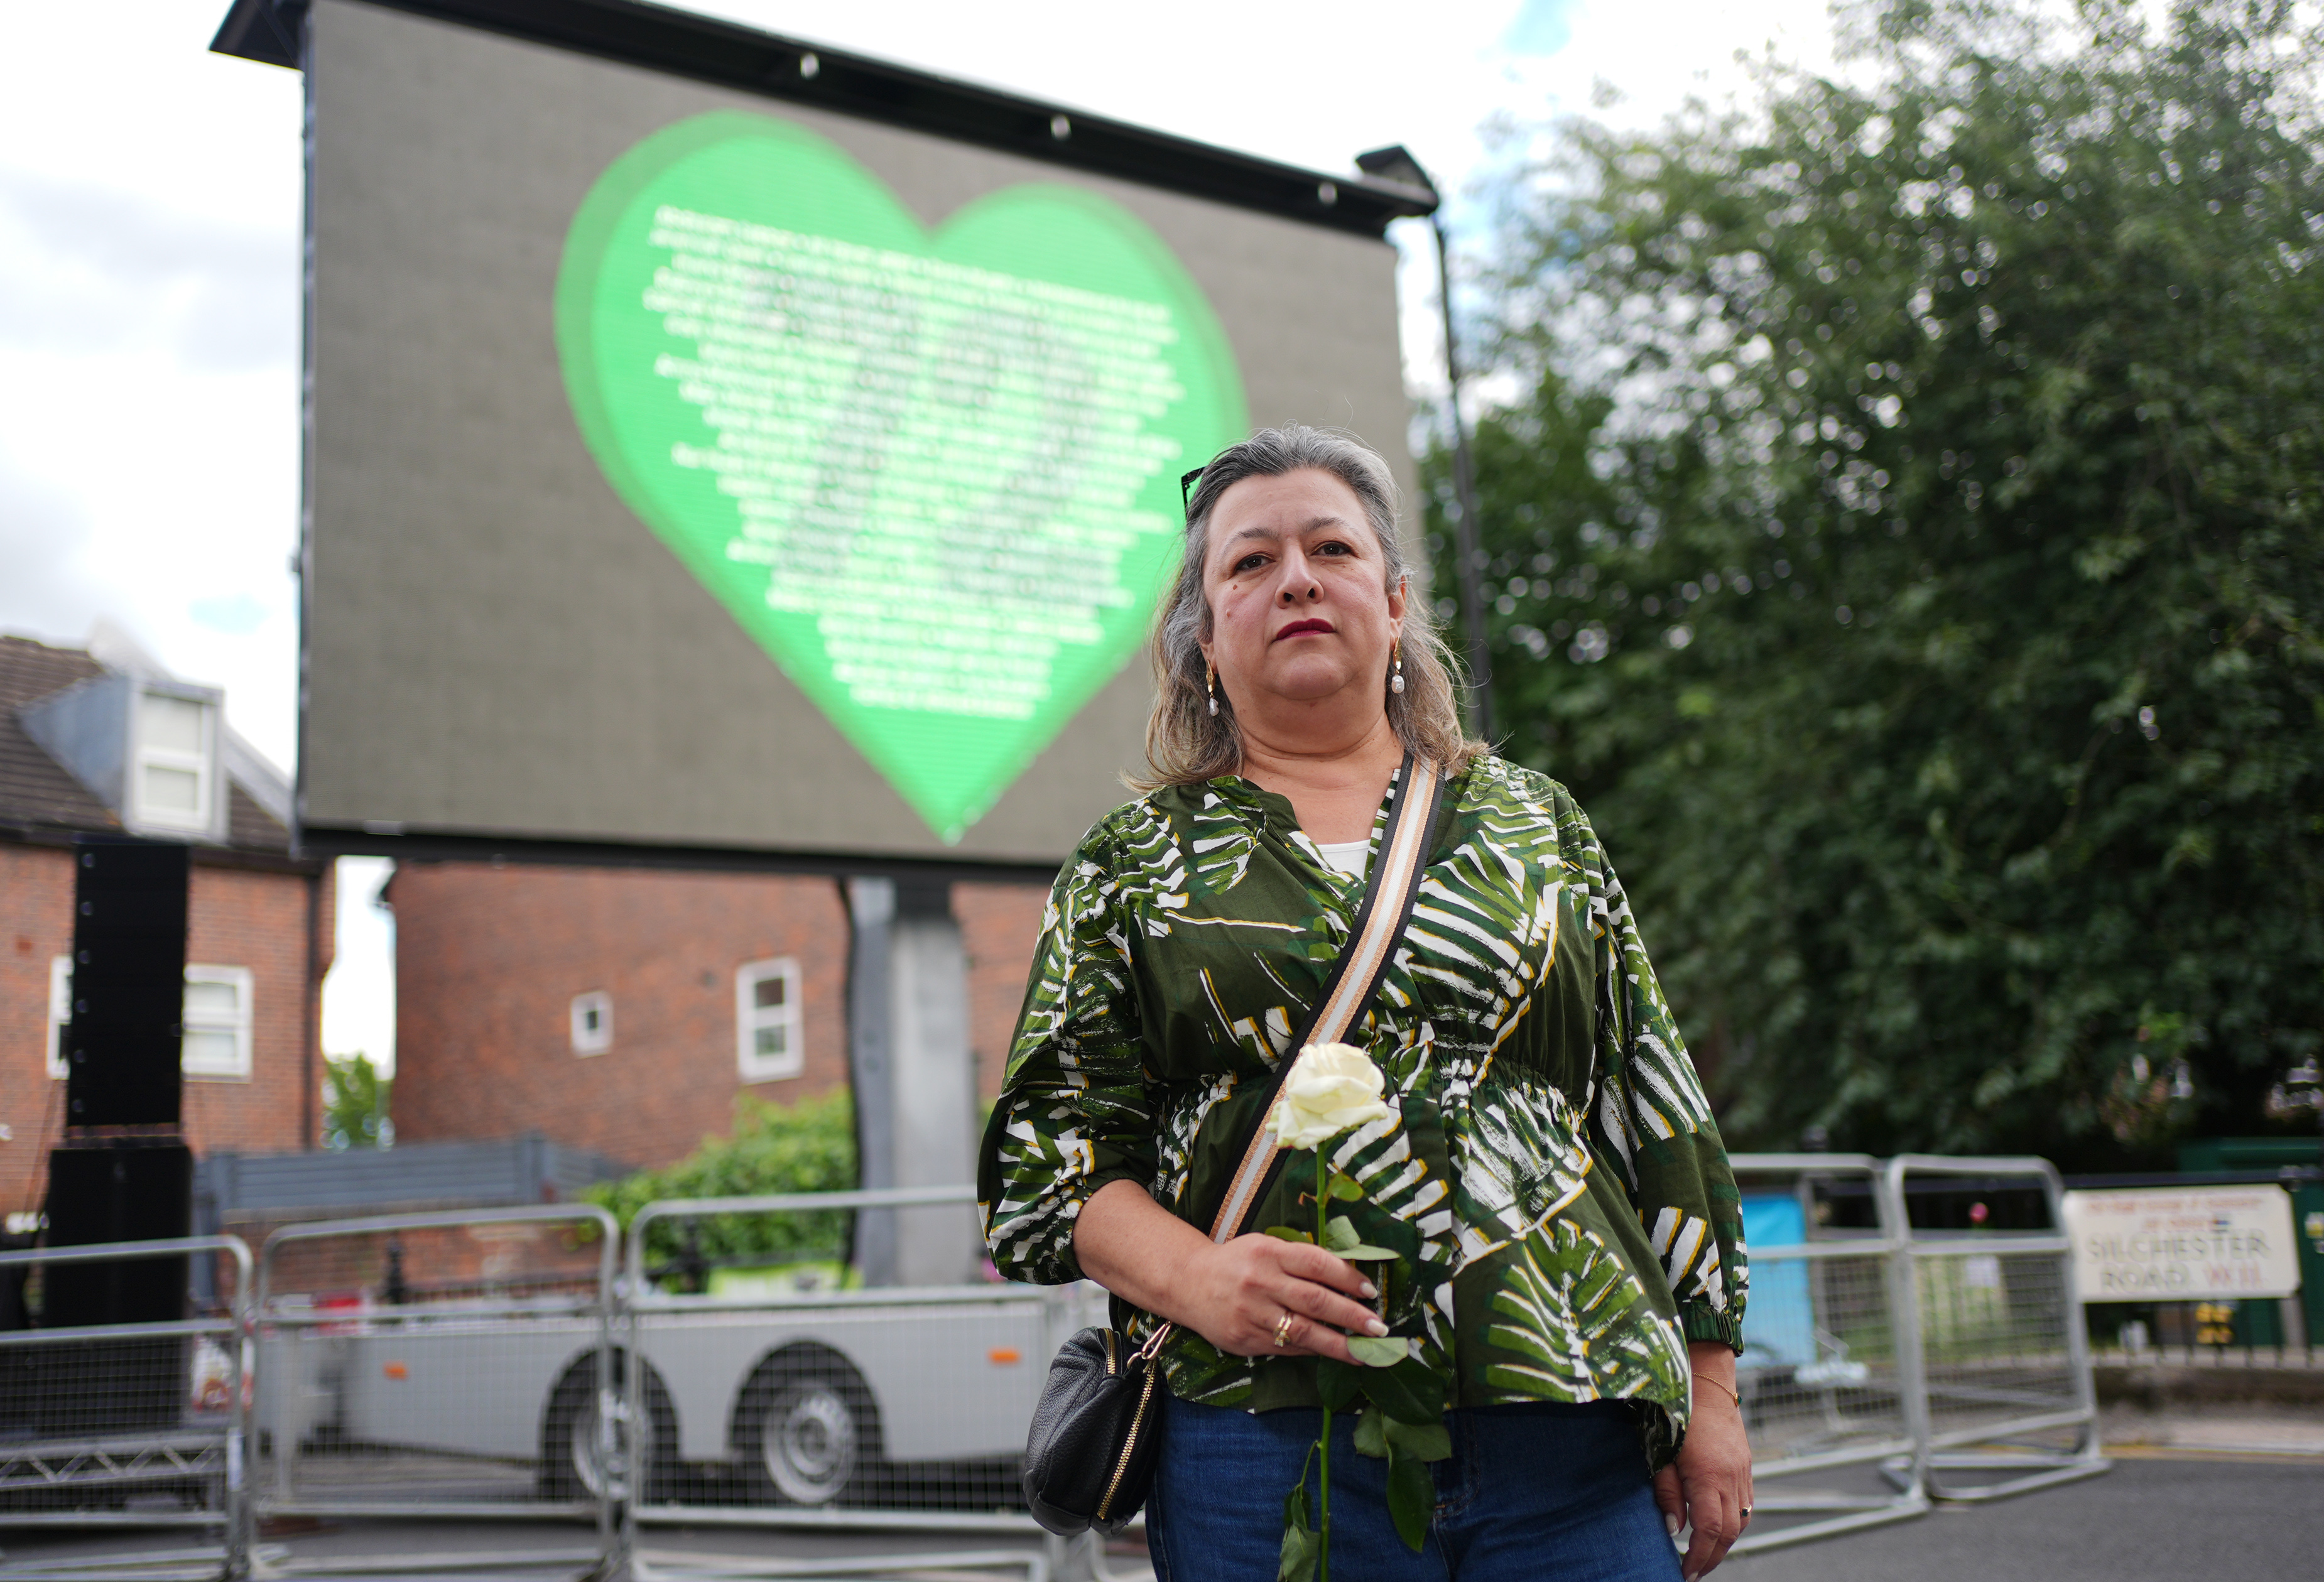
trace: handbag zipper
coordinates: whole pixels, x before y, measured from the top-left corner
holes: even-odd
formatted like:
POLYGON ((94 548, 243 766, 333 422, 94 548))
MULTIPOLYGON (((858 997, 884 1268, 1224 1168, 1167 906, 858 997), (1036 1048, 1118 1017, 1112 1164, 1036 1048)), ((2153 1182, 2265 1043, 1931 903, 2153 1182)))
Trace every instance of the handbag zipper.
POLYGON ((1093 1521, 1103 1521, 1118 1491, 1138 1442, 1153 1393, 1157 1369, 1149 1363, 1139 1401, 1121 1452, 1105 1494, 1097 1509, 1093 1521))

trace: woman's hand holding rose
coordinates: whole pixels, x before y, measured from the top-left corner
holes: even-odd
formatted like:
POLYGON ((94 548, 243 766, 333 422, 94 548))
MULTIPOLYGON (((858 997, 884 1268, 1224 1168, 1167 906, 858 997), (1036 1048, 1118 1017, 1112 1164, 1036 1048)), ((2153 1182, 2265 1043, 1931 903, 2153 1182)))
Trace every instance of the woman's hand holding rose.
POLYGON ((1224 1352, 1245 1356, 1318 1356, 1351 1362, 1345 1333, 1384 1335, 1388 1329, 1363 1302, 1377 1292, 1356 1266, 1318 1247, 1253 1233, 1212 1246, 1189 1269, 1179 1319, 1224 1352), (1293 1315, 1279 1350, 1275 1343, 1276 1326, 1286 1313, 1293 1315))

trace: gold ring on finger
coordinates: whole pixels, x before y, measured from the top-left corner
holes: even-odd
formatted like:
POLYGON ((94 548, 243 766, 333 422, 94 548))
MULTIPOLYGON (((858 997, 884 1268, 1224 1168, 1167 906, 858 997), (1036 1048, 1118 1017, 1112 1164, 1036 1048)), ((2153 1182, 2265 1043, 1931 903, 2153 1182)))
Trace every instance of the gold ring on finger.
POLYGON ((1280 1316, 1273 1328, 1273 1344, 1276 1348, 1282 1348, 1287 1344, 1291 1328, 1295 1320, 1295 1315, 1286 1310, 1280 1316))

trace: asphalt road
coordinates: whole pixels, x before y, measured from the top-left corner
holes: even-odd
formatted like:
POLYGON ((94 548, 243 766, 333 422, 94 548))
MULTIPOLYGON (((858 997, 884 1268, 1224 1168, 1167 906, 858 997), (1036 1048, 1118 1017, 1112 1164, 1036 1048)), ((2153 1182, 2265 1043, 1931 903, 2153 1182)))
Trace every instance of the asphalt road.
POLYGON ((2098 1477, 1990 1504, 1941 1505, 1927 1515, 1886 1528, 1737 1558, 1720 1570, 1720 1582, 2251 1582, 2324 1577, 2324 1458, 2176 1455, 2118 1458, 2111 1471, 2098 1477))
MULTIPOLYGON (((1720 1582, 2273 1582, 2324 1577, 2324 1458, 2172 1452, 2126 1456, 2102 1476, 1987 1504, 1942 1506, 1917 1519, 1859 1533, 1737 1558, 1717 1573, 1720 1582)), ((464 1554, 473 1558, 455 1574, 469 1579, 527 1577, 484 1556, 526 1547, 573 1550, 589 1542, 586 1528, 468 1523, 393 1524, 346 1522, 270 1535, 271 1559, 325 1562, 363 1555, 409 1558, 464 1554)), ((805 1557, 1017 1547, 996 1536, 769 1534, 706 1530, 656 1532, 647 1541, 654 1550, 805 1557)), ((0 1530, 0 1578, 22 1566, 187 1543, 188 1536, 0 1530)), ((574 1577, 579 1567, 532 1569, 529 1582, 574 1577)), ((1117 1573, 1145 1575, 1133 1559, 1118 1557, 1117 1573)), ((389 1563, 370 1582, 408 1575, 389 1563)))

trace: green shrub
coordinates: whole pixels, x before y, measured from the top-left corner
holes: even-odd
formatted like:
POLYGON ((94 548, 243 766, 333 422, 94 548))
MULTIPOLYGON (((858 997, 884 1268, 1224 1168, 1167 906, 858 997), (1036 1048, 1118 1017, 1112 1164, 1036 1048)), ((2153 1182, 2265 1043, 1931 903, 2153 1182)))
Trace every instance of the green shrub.
MULTIPOLYGON (((586 1197, 614 1214, 625 1231, 644 1205, 656 1200, 844 1191, 858 1184, 851 1096, 843 1090, 786 1106, 740 1095, 732 1137, 708 1137, 687 1158, 664 1169, 644 1171, 590 1188, 586 1197)), ((648 1232, 648 1267, 753 1265, 801 1261, 845 1260, 850 1253, 853 1214, 843 1210, 797 1214, 716 1215, 655 1222, 648 1232)))

